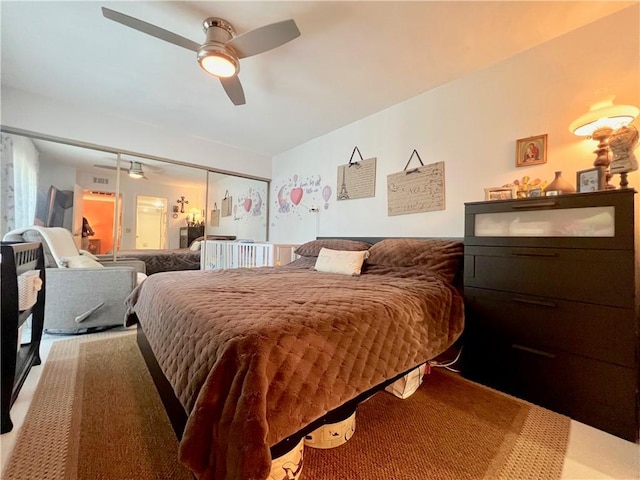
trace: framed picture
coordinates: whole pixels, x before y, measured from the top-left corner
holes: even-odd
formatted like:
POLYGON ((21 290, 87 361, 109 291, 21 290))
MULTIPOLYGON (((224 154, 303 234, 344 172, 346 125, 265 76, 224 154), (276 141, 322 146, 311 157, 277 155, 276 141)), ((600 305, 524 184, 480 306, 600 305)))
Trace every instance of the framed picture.
POLYGON ((544 194, 543 193, 541 188, 533 188, 535 189, 530 189, 528 192, 528 197, 540 197, 544 194))
POLYGON ((485 188, 485 200, 499 200, 516 199, 516 187, 492 187, 490 188, 485 188))
POLYGON ((516 145, 516 167, 543 164, 547 163, 547 134, 518 139, 516 145))
POLYGON ((577 172, 576 183, 578 192, 593 192, 605 189, 605 174, 604 167, 594 167, 594 168, 583 170, 577 172))

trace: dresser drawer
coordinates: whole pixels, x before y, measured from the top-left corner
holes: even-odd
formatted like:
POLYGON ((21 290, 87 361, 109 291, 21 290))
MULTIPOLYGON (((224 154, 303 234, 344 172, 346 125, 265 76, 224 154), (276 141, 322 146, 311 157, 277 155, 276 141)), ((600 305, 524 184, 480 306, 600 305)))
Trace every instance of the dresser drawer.
POLYGON ((551 197, 518 199, 502 201, 471 202, 465 204, 465 245, 486 245, 542 247, 551 246, 558 248, 613 249, 630 250, 634 249, 634 229, 632 220, 634 211, 634 189, 574 194, 551 197))
POLYGON ((570 300, 628 308, 634 308, 634 285, 628 280, 634 278, 634 259, 632 251, 602 250, 586 250, 542 248, 465 246, 464 284, 468 286, 570 300))
POLYGON ((631 441, 637 441, 638 433, 636 426, 638 421, 637 385, 638 379, 637 370, 559 351, 543 350, 521 343, 510 342, 501 337, 491 337, 480 343, 465 344, 463 352, 463 373, 467 378, 493 387, 570 417, 631 441))
POLYGON ((465 298, 468 324, 474 324, 479 329, 495 332, 512 342, 521 342, 540 349, 551 348, 590 357, 620 365, 631 367, 636 363, 636 328, 633 309, 628 309, 517 294, 466 287, 465 298))

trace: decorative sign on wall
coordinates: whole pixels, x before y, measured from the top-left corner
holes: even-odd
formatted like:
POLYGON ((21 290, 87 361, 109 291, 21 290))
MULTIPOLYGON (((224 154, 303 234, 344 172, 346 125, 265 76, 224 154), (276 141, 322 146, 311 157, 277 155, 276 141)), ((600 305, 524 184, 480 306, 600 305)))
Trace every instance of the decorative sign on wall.
POLYGON ((221 202, 221 213, 222 217, 224 217, 231 216, 232 212, 232 198, 229 194, 227 189, 224 197, 221 202))
POLYGON ((220 221, 220 211, 217 206, 217 203, 214 203, 214 208, 211 212, 210 219, 210 226, 213 227, 219 227, 220 221))
POLYGON ((441 210, 445 210, 444 162, 440 162, 424 165, 418 155, 421 166, 407 171, 408 165, 416 151, 415 149, 404 170, 387 176, 388 208, 388 216, 392 216, 441 210))
POLYGON ((357 146, 355 146, 348 164, 340 165, 337 171, 337 200, 347 200, 371 197, 375 197, 376 158, 363 159, 357 146), (353 162, 353 156, 357 152, 360 157, 360 161, 353 162))

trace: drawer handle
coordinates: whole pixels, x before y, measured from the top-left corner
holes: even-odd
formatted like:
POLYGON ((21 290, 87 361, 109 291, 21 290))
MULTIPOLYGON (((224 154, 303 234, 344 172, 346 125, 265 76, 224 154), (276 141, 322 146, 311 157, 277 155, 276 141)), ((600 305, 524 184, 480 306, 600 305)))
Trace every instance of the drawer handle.
POLYGON ((533 299, 526 298, 520 297, 513 297, 512 300, 514 302, 534 305, 547 307, 552 308, 556 308, 557 304, 555 302, 533 299))
POLYGON ((512 254, 513 256, 530 257, 558 257, 559 255, 557 252, 553 252, 533 251, 531 252, 513 252, 512 254))
POLYGON ((512 209, 523 209, 540 208, 553 207, 558 205, 557 201, 551 200, 543 201, 535 202, 520 204, 512 205, 512 209))
POLYGON ((557 358, 556 357, 556 355, 544 351, 521 345, 517 344, 512 344, 512 348, 530 353, 541 356, 553 359, 557 358))

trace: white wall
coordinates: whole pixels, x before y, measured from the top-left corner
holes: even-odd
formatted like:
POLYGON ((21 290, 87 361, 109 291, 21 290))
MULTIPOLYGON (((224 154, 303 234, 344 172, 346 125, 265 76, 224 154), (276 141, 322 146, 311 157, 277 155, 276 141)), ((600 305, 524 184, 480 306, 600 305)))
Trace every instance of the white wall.
POLYGON ((266 178, 271 178, 271 158, 218 143, 207 141, 199 137, 189 136, 127 119, 89 111, 19 90, 2 86, 1 122, 3 125, 58 137, 105 146, 221 170, 266 178))
MULTIPOLYGON (((484 200, 484 187, 500 186, 526 176, 551 181, 558 170, 575 186, 576 171, 591 168, 594 158, 595 142, 572 135, 568 129, 570 123, 590 107, 598 90, 605 89, 616 96, 615 103, 640 105, 639 30, 640 7, 637 5, 546 43, 496 65, 435 89, 283 153, 274 157, 270 202, 270 241, 281 243, 300 243, 318 236, 463 236, 464 202, 484 200), (424 164, 445 161, 446 209, 442 211, 387 217, 386 176, 403 169, 414 148, 418 151, 424 164), (372 198, 336 202, 337 166, 348 162, 355 145, 365 158, 377 157, 376 196, 372 198), (547 133, 548 137, 548 162, 542 165, 515 168, 516 139, 547 133), (290 201, 290 189, 303 185, 305 195, 297 206, 290 201), (322 192, 327 184, 331 189, 331 197, 326 202, 322 192), (319 213, 309 212, 310 207, 319 207, 319 213)), ((640 187, 638 171, 630 175, 630 186, 640 187)))

